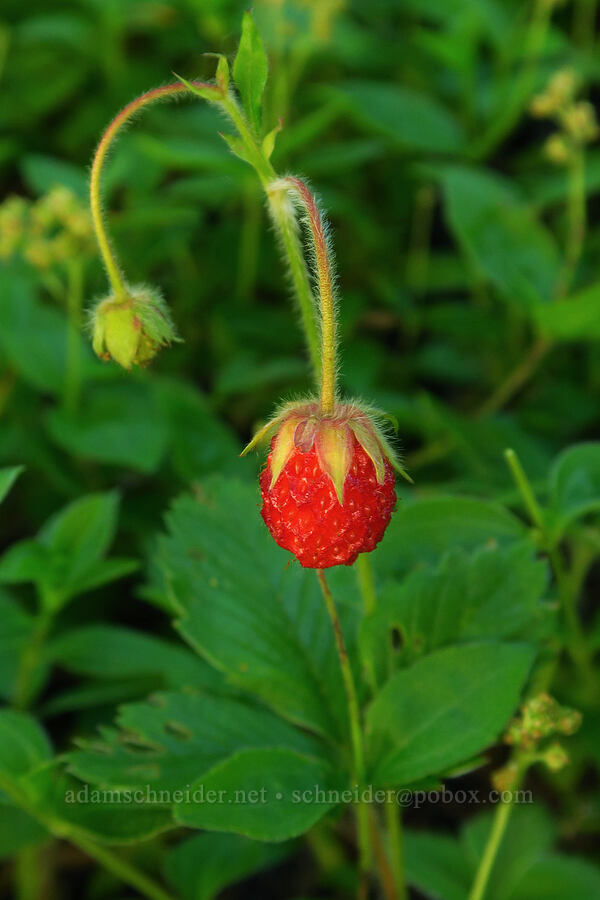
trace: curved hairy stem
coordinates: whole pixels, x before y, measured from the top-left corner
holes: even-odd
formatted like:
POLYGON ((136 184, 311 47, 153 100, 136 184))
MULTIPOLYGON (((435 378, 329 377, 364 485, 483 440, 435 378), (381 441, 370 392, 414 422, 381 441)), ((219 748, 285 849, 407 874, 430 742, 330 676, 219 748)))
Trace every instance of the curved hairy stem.
MULTIPOLYGON (((99 143, 93 160, 90 179, 90 202, 93 225, 99 247, 115 297, 122 297, 125 293, 125 285, 116 256, 111 246, 104 223, 102 215, 100 185, 103 165, 111 144, 121 129, 140 109, 159 100, 190 92, 189 88, 180 81, 148 91, 129 103, 112 121, 105 131, 99 143)), ((193 82, 194 87, 215 91, 215 100, 222 93, 217 86, 201 82, 193 82)))

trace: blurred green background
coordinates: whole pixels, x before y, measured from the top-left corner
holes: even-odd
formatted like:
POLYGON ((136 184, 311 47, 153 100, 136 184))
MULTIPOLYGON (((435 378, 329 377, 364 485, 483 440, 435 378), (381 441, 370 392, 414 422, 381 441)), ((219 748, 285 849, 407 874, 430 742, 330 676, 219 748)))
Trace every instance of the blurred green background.
MULTIPOLYGON (((276 168, 309 177, 331 218, 340 276, 343 389, 379 405, 396 418, 408 464, 419 485, 443 481, 446 488, 499 495, 510 486, 501 450, 513 445, 534 482, 545 475, 550 458, 567 443, 598 434, 600 286, 595 283, 595 192, 600 185, 600 157, 591 137, 573 152, 584 161, 589 223, 581 248, 569 251, 577 214, 572 163, 551 161, 546 141, 565 129, 550 118, 533 118, 528 107, 557 71, 569 69, 575 74, 574 103, 589 97, 598 76, 591 0, 567 4, 454 0, 450 2, 258 2, 254 11, 272 63, 267 101, 268 119, 283 126, 273 158, 276 168), (587 288, 586 299, 572 304, 564 299, 587 288)), ((254 463, 236 461, 236 449, 278 400, 311 388, 301 332, 295 325, 286 279, 254 173, 231 154, 217 133, 225 124, 202 102, 182 101, 145 111, 120 140, 107 166, 105 193, 109 223, 130 281, 161 284, 185 341, 132 378, 93 359, 88 347, 66 351, 67 308, 103 295, 106 280, 86 228, 52 219, 52 198, 36 213, 35 203, 58 185, 66 186, 85 207, 88 163, 104 126, 131 97, 178 74, 210 79, 215 64, 208 51, 233 52, 244 4, 219 2, 83 2, 22 4, 3 0, 0 21, 0 178, 3 198, 19 195, 35 206, 23 212, 11 198, 4 202, 0 326, 2 428, 0 462, 25 462, 30 473, 3 528, 28 530, 62 499, 107 485, 124 485, 139 538, 180 485, 215 468, 247 474, 254 463)))
MULTIPOLYGON (((283 123, 272 159, 277 171, 309 178, 330 218, 339 271, 343 391, 375 404, 392 416, 418 496, 464 493, 511 504, 516 494, 502 451, 514 447, 534 486, 546 485, 551 461, 568 444, 597 439, 600 425, 600 279, 598 274, 600 162, 593 105, 599 80, 596 0, 369 0, 257 0, 252 10, 271 60, 266 105, 269 127, 283 123)), ((238 459, 239 450, 277 402, 311 390, 310 370, 288 282, 255 173, 231 153, 218 132, 227 126, 214 110, 195 99, 157 105, 136 119, 111 152, 104 181, 107 220, 130 282, 161 285, 185 342, 161 353, 149 369, 126 373, 93 357, 85 331, 86 309, 108 289, 86 216, 89 163, 102 131, 120 108, 142 91, 181 76, 210 80, 216 64, 209 52, 234 53, 245 4, 220 0, 76 0, 65 2, 0 0, 0 465, 25 464, 26 471, 2 507, 0 538, 5 545, 34 534, 51 512, 84 493, 118 488, 123 498, 116 549, 119 555, 144 556, 172 496, 210 472, 253 478, 261 458, 238 459)), ((70 622, 108 620, 163 631, 163 618, 138 600, 139 583, 130 577, 69 608, 70 622)), ((589 621, 599 584, 597 563, 588 576, 582 610, 589 621)), ((79 731, 102 717, 97 708, 79 716, 79 731)))

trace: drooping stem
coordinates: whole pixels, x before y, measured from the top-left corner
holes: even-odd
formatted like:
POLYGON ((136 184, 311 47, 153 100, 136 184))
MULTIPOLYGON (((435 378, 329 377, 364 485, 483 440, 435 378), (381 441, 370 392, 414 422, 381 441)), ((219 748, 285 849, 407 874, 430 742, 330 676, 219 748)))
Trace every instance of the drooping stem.
MULTIPOLYGON (((142 108, 156 101, 189 92, 189 88, 181 82, 177 82, 150 90, 132 101, 114 118, 105 131, 99 143, 93 160, 90 179, 90 202, 93 225, 99 247, 112 288, 116 297, 122 297, 125 293, 125 285, 116 256, 111 246, 103 220, 100 189, 102 169, 110 146, 122 127, 142 108)), ((192 82, 193 86, 214 91, 217 98, 221 92, 217 86, 201 82, 192 82)))
MULTIPOLYGON (((337 610, 323 570, 317 568, 316 573, 333 628, 346 695, 351 735, 353 763, 353 777, 360 790, 363 786, 365 774, 363 739, 359 707, 354 680, 337 610)), ((366 803, 359 801, 357 809, 358 838, 360 857, 360 866, 363 879, 369 871, 371 863, 371 846, 370 839, 369 810, 366 803)))
POLYGON ((321 410, 324 415, 333 415, 335 405, 336 387, 336 320, 332 269, 327 238, 323 223, 316 200, 302 180, 289 175, 281 181, 291 188, 298 199, 305 214, 312 239, 312 246, 319 290, 319 304, 321 332, 321 410))

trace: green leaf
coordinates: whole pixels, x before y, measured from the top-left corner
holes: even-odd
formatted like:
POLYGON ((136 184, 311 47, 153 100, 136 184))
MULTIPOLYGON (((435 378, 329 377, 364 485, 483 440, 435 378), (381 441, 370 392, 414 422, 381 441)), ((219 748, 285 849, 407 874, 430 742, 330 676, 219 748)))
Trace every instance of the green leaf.
POLYGON ((366 125, 368 129, 385 135, 401 146, 411 150, 447 153, 459 150, 465 139, 456 121, 447 110, 426 94, 415 91, 410 88, 385 82, 365 81, 345 82, 340 88, 335 88, 335 94, 344 98, 349 110, 360 124, 366 125))
POLYGON ((144 473, 154 472, 159 466, 167 448, 168 438, 168 427, 160 409, 158 398, 149 383, 140 383, 130 377, 126 380, 119 379, 116 383, 92 385, 86 393, 84 406, 76 419, 57 408, 50 412, 47 419, 48 432, 55 443, 75 456, 104 463, 128 467, 144 473))
POLYGON ((0 860, 8 860, 23 848, 40 843, 48 838, 48 833, 39 823, 23 810, 10 804, 0 801, 0 860))
POLYGON ((12 699, 22 654, 30 639, 33 626, 33 620, 8 593, 3 590, 0 593, 0 697, 6 700, 12 699))
POLYGON ((461 496, 442 496, 400 504, 389 525, 385 537, 373 556, 375 569, 383 574, 403 574, 412 567, 423 562, 437 563, 442 554, 456 548, 470 550, 487 543, 494 542, 505 543, 523 539, 528 532, 519 520, 503 507, 494 503, 461 496))
MULTIPOLYGON (((57 309, 36 300, 36 283, 31 273, 14 264, 3 264, 2 277, 2 292, 0 298, 0 352, 5 362, 15 369, 24 382, 43 394, 61 395, 64 389, 65 379, 67 328, 67 318, 57 309)), ((102 365, 92 354, 87 342, 80 339, 79 348, 83 380, 96 375, 102 378, 102 365)))
POLYGON ((42 154, 28 154, 21 160, 21 168, 25 182, 33 193, 39 195, 47 192, 58 185, 66 187, 74 193, 80 200, 87 201, 88 193, 88 177, 84 169, 78 167, 59 158, 42 154))
POLYGON ((479 753, 495 741, 518 704, 520 693, 532 663, 533 651, 529 646, 521 644, 479 643, 447 647, 422 658, 408 668, 397 672, 377 695, 368 712, 368 726, 371 733, 389 736, 393 744, 375 766, 375 778, 379 783, 403 785, 432 774, 442 773, 445 769, 479 753))
POLYGON ((588 900, 600 896, 600 869, 587 860, 561 854, 553 854, 541 859, 531 867, 510 896, 510 900, 571 900, 588 900))
MULTIPOLYGON (((198 486, 195 499, 185 496, 177 500, 167 517, 169 536, 160 540, 157 564, 162 567, 165 580, 164 591, 177 618, 179 632, 213 665, 225 672, 230 682, 259 695, 266 703, 286 718, 338 739, 347 733, 346 703, 332 631, 314 573, 289 564, 290 556, 274 544, 258 512, 258 495, 255 487, 216 476, 198 486)), ((354 572, 339 569, 329 578, 334 595, 345 600, 340 611, 348 642, 352 646, 356 615, 351 603, 359 604, 354 572)))
POLYGON ((223 889, 240 881, 255 873, 279 863, 291 848, 280 844, 271 845, 253 841, 239 835, 222 833, 204 833, 185 840, 168 853, 165 863, 165 870, 167 879, 183 900, 213 900, 223 889))
POLYGON ((24 466, 16 466, 12 467, 0 469, 0 503, 2 502, 23 470, 24 466))
POLYGON ((52 752, 50 744, 45 733, 33 718, 27 714, 13 710, 3 709, 0 713, 0 774, 12 777, 17 777, 27 773, 51 758, 52 752))
POLYGON ((576 445, 565 450, 556 458, 550 473, 550 512, 555 539, 558 540, 566 528, 577 519, 600 510, 600 442, 590 442, 576 445))
POLYGON ((135 561, 118 559, 104 562, 103 558, 114 538, 117 522, 119 497, 115 492, 84 495, 53 516, 43 527, 35 539, 23 541, 10 548, 0 559, 0 582, 9 583, 33 582, 39 585, 47 600, 58 605, 75 595, 134 571, 137 566, 135 561))
POLYGON ((244 143, 241 138, 227 133, 220 133, 220 135, 234 155, 246 163, 251 163, 244 143))
POLYGON ((233 67, 233 77, 240 94, 243 107, 256 135, 261 132, 261 110, 262 98, 268 75, 268 61, 262 40, 250 12, 245 12, 242 22, 242 34, 233 67))
POLYGON ((472 877, 469 866, 462 856, 458 840, 454 836, 426 831, 406 830, 404 837, 404 843, 407 877, 408 882, 431 900, 465 900, 472 877))
POLYGON ((157 695, 149 702, 130 704, 121 708, 117 721, 121 732, 106 728, 101 731, 101 739, 81 743, 81 749, 72 751, 68 756, 70 771, 87 782, 122 789, 148 786, 155 790, 181 790, 199 778, 209 769, 242 749, 255 748, 287 748, 314 756, 323 752, 320 743, 264 709, 233 697, 173 692, 157 695))
MULTIPOLYGON (((507 830, 500 845, 492 868, 488 893, 489 900, 507 900, 515 896, 515 891, 524 874, 541 859, 549 853, 557 835, 557 830, 549 814, 542 806, 531 803, 519 803, 515 801, 511 815, 510 826, 507 830)), ((485 849, 493 823, 494 812, 490 810, 469 820, 463 828, 460 841, 463 855, 469 862, 473 875, 485 849)))
POLYGON ((486 170, 470 169, 456 166, 443 168, 441 176, 447 222, 457 241, 478 271, 493 283, 506 300, 516 304, 529 313, 535 313, 540 302, 549 300, 553 295, 560 267, 559 255, 551 235, 535 217, 518 195, 510 182, 486 170))
POLYGON ((536 308, 536 318, 540 328, 550 337, 560 341, 598 341, 600 337, 600 283, 596 283, 574 295, 536 308))
POLYGON ((410 658, 452 643, 485 639, 508 639, 522 636, 528 625, 540 619, 544 612, 540 602, 548 583, 547 564, 535 558, 531 545, 518 543, 507 548, 484 546, 469 557, 463 551, 455 551, 446 555, 435 569, 427 567, 410 574, 401 584, 388 584, 378 602, 387 630, 395 626, 402 632, 402 658, 410 658))
POLYGON ((175 807, 175 818, 180 824, 210 830, 240 833, 258 840, 281 841, 302 834, 315 824, 336 802, 328 793, 337 794, 341 783, 323 763, 289 750, 281 749, 252 749, 242 751, 211 770, 191 786, 192 793, 197 793, 193 802, 183 802, 175 807), (318 790, 324 792, 322 797, 317 795, 318 790))
POLYGON ((159 676, 164 686, 176 688, 217 686, 220 682, 219 676, 192 652, 179 645, 173 644, 157 637, 117 626, 99 624, 72 629, 51 641, 46 649, 46 658, 51 662, 79 675, 105 679, 128 679, 136 677, 159 676))

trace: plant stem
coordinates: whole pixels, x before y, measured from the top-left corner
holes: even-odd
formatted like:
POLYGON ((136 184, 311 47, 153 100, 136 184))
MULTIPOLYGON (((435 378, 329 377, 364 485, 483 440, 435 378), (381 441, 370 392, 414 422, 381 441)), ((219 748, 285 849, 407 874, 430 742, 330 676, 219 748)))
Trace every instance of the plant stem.
POLYGON ((492 825, 484 851, 479 863, 471 889, 466 900, 482 900, 485 894, 491 872, 508 823, 513 806, 512 795, 508 801, 500 800, 494 812, 492 825))
POLYGON ((63 398, 63 406, 68 413, 73 414, 77 411, 81 387, 81 349, 80 342, 81 320, 81 313, 83 298, 83 268, 80 259, 70 260, 68 267, 67 310, 68 316, 65 379, 63 398))
MULTIPOLYGON (((359 708, 354 680, 336 607, 323 570, 317 568, 316 573, 333 628, 346 695, 351 735, 353 759, 353 777, 359 788, 363 787, 365 771, 363 739, 359 708)), ((357 807, 358 840, 359 846, 361 875, 363 883, 371 865, 371 847, 369 829, 369 810, 367 805, 359 800, 357 807)))
POLYGON ((582 252, 586 229, 585 163, 584 150, 580 147, 574 147, 571 154, 568 172, 567 223, 567 235, 564 264, 557 288, 557 296, 561 297, 567 294, 571 286, 582 252))
POLYGON ((173 896, 138 869, 117 855, 106 847, 96 843, 82 834, 79 834, 71 839, 73 843, 89 856, 98 862, 107 870, 114 874, 118 879, 139 891, 142 895, 150 900, 174 900, 173 896))
POLYGON ((500 410, 526 383, 536 370, 538 366, 552 348, 552 342, 546 337, 542 336, 537 338, 525 356, 518 364, 506 377, 498 387, 482 405, 475 411, 475 418, 479 419, 484 418, 500 410))
POLYGON ((321 335, 321 387, 320 402, 323 415, 330 416, 334 415, 336 391, 336 318, 330 256, 327 238, 316 200, 302 180, 295 177, 289 176, 282 180, 294 191, 302 206, 311 233, 316 271, 318 280, 321 335))
POLYGON ((123 882, 133 887, 150 900, 175 900, 172 895, 134 866, 123 860, 106 846, 101 846, 77 827, 68 822, 47 814, 38 808, 22 787, 5 773, 0 773, 0 789, 10 797, 13 802, 42 824, 57 840, 66 840, 94 859, 123 882))
POLYGON ((545 534, 545 522, 541 508, 537 501, 529 480, 518 457, 513 449, 509 448, 505 450, 504 455, 533 523, 545 534))
POLYGON ((17 895, 16 900, 39 900, 43 897, 46 879, 45 860, 40 860, 40 847, 35 846, 22 848, 16 855, 14 861, 14 878, 17 895))
POLYGON ((401 813, 395 801, 386 801, 384 809, 389 846, 390 859, 396 894, 398 900, 406 900, 407 896, 402 829, 401 813))
POLYGON ((35 696, 36 685, 33 681, 44 643, 52 625, 54 613, 42 605, 34 626, 30 641, 26 646, 22 655, 17 673, 14 694, 14 705, 20 709, 28 708, 35 696))
POLYGON ((377 602, 373 572, 370 559, 368 554, 364 553, 358 556, 356 562, 356 569, 359 587, 363 602, 366 615, 370 615, 375 612, 377 602))
POLYGON ((315 379, 319 379, 321 366, 319 344, 319 336, 311 286, 301 246, 297 234, 295 217, 289 208, 289 204, 282 203, 278 192, 271 191, 270 187, 277 179, 277 175, 272 165, 263 152, 232 94, 227 94, 222 101, 223 108, 235 126, 244 145, 248 161, 256 171, 267 195, 271 215, 278 231, 288 264, 289 270, 300 312, 301 320, 308 348, 315 379))
MULTIPOLYGON (((115 253, 112 248, 103 222, 100 187, 103 165, 112 142, 122 128, 139 110, 155 101, 187 93, 190 89, 180 81, 148 91, 132 101, 114 118, 105 131, 98 145, 92 164, 90 180, 90 203, 93 224, 98 244, 115 297, 120 298, 126 296, 126 288, 115 253)), ((201 82, 192 82, 192 86, 215 91, 215 98, 221 94, 219 87, 201 82)))
POLYGON ((535 497, 531 484, 514 450, 508 448, 504 454, 532 521, 540 531, 544 549, 552 566, 566 630, 565 646, 573 662, 584 678, 586 683, 594 687, 595 676, 585 638, 577 610, 577 599, 583 575, 578 571, 581 565, 579 559, 574 573, 567 572, 560 549, 556 547, 551 533, 548 529, 543 512, 535 497))

